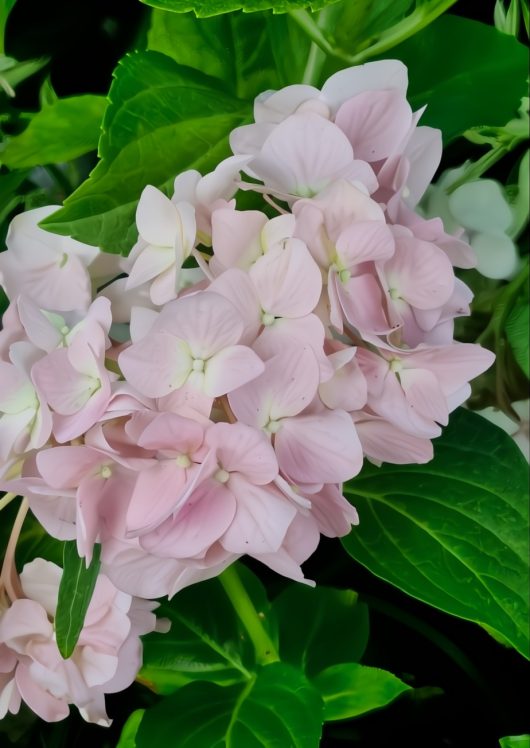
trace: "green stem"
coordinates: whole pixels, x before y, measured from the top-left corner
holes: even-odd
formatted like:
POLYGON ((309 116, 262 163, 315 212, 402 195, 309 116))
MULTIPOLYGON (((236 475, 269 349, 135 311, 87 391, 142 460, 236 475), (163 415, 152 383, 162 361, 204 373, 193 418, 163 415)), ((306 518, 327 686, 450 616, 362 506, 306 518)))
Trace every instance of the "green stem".
POLYGON ((493 334, 496 339, 501 334, 506 320, 511 310, 516 297, 521 287, 527 283, 529 276, 530 265, 526 260, 523 266, 515 278, 512 279, 507 285, 503 287, 497 298, 495 305, 495 310, 487 326, 478 338, 476 342, 481 343, 487 339, 489 335, 493 334))
POLYGON ((235 565, 231 565, 222 574, 219 579, 238 616, 246 630, 255 649, 257 662, 262 665, 277 661, 280 659, 275 645, 263 625, 259 615, 254 606, 239 576, 235 565))
POLYGON ((514 137, 512 141, 500 144, 493 147, 479 159, 471 164, 464 172, 461 177, 449 186, 446 191, 448 195, 452 194, 459 187, 468 182, 477 180, 481 176, 503 157, 525 139, 514 137))
POLYGON ((318 45, 312 42, 310 48, 307 61, 302 78, 302 84, 311 85, 316 85, 318 81, 323 64, 326 58, 325 53, 320 49, 318 45))
MULTIPOLYGON (((326 54, 315 41, 312 41, 302 79, 302 84, 313 85, 318 84, 322 68, 326 60, 326 54)), ((317 29, 322 33, 329 29, 335 18, 334 10, 331 6, 327 6, 319 13, 316 25, 317 29)))
POLYGON ((363 50, 353 55, 334 47, 312 17, 306 10, 300 9, 289 11, 290 16, 325 54, 352 65, 359 64, 370 58, 385 52, 417 33, 428 25, 452 6, 457 0, 428 0, 416 8, 413 12, 389 29, 382 32, 375 43, 363 50))
POLYGON ((493 337, 493 348, 496 355, 495 384, 497 404, 514 418, 518 420, 518 416, 513 410, 510 402, 506 395, 504 386, 506 366, 504 360, 506 353, 506 343, 503 333, 506 320, 510 314, 521 287, 528 283, 529 273, 529 264, 527 260, 515 278, 500 291, 495 304, 493 313, 487 326, 477 339, 477 343, 486 345, 489 337, 493 337))

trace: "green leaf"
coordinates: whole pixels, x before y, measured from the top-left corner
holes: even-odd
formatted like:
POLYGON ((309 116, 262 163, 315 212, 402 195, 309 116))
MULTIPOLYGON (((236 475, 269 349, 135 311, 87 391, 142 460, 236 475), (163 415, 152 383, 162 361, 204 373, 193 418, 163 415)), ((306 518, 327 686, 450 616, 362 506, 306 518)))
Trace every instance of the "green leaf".
POLYGON ((412 0, 367 0, 358 0, 354 3, 346 1, 341 4, 341 10, 334 32, 334 41, 339 48, 353 52, 357 52, 371 45, 380 34, 402 20, 417 4, 412 0))
MULTIPOLYGON (((143 667, 138 677, 157 692, 167 694, 194 680, 206 680, 223 685, 236 683, 248 679, 255 662, 253 646, 219 580, 215 578, 186 588, 177 594, 171 602, 163 602, 157 610, 157 615, 167 617, 171 622, 171 630, 162 637, 158 634, 151 634, 143 638, 144 644, 143 667)), ((275 625, 264 589, 258 579, 245 567, 239 566, 239 571, 246 590, 271 636, 275 639, 275 625)))
POLYGON ((141 0, 146 4, 156 8, 177 13, 192 11, 199 17, 208 17, 239 10, 246 12, 262 11, 272 9, 273 13, 282 13, 301 8, 309 8, 315 12, 326 6, 334 3, 339 0, 141 0))
POLYGON ((427 465, 384 465, 380 468, 367 464, 361 474, 344 486, 345 493, 359 511, 360 523, 342 542, 351 555, 375 574, 411 595, 444 611, 494 629, 524 655, 528 657, 528 500, 527 464, 518 447, 508 435, 472 412, 462 409, 452 413, 449 425, 435 442, 435 458, 427 465))
POLYGON ((505 328, 507 337, 513 352, 515 359, 528 379, 530 377, 529 354, 530 313, 529 304, 528 293, 518 298, 507 319, 505 328))
POLYGON ((2 146, 0 152, 0 162, 13 169, 30 168, 39 165, 69 161, 97 148, 101 122, 107 103, 105 97, 92 95, 83 95, 58 100, 54 103, 45 107, 32 117, 27 128, 19 135, 9 138, 2 146))
POLYGON ((518 736, 507 736, 500 739, 499 742, 501 748, 530 748, 530 735, 520 735, 518 736))
POLYGON ((280 649, 281 659, 298 666, 311 676, 336 663, 347 661, 357 661, 362 657, 368 641, 369 631, 368 608, 364 603, 359 603, 357 594, 351 590, 340 590, 323 587, 310 588, 302 585, 290 585, 276 599, 273 604, 273 612, 278 616, 280 649))
POLYGON ((409 99, 415 109, 427 104, 427 109, 421 119, 421 124, 441 128, 446 144, 471 127, 479 125, 502 126, 516 114, 522 97, 527 91, 528 60, 526 47, 513 37, 505 35, 491 26, 472 20, 447 14, 437 19, 425 29, 392 50, 392 56, 402 60, 409 67, 409 99))
POLYGON ((199 748, 318 748, 322 724, 322 703, 319 693, 300 671, 283 663, 274 663, 260 669, 257 675, 244 684, 223 687, 210 683, 192 683, 179 690, 145 713, 136 736, 136 748, 199 748))
POLYGON ((122 729, 122 731, 118 742, 115 748, 136 748, 136 736, 141 722, 146 710, 144 709, 137 709, 130 714, 122 729))
POLYGON ((151 19, 151 25, 148 35, 148 45, 150 49, 161 52, 171 57, 179 64, 188 66, 222 81, 222 87, 238 98, 252 99, 264 90, 281 86, 275 67, 276 44, 268 33, 268 14, 262 13, 246 15, 238 12, 209 18, 198 19, 193 13, 179 14, 154 10, 151 19))
POLYGON ((227 136, 233 128, 243 123, 248 113, 245 104, 218 90, 216 81, 188 68, 182 67, 166 56, 156 52, 148 51, 127 55, 118 65, 109 95, 110 103, 105 114, 99 148, 101 160, 88 179, 66 200, 62 209, 50 216, 41 223, 42 228, 100 247, 106 251, 127 254, 137 237, 134 219, 136 206, 143 188, 148 184, 168 188, 177 174, 186 169, 211 170, 223 158, 229 154, 227 136))
POLYGON ((100 546, 95 544, 93 559, 87 569, 85 559, 79 557, 75 541, 69 541, 64 544, 63 571, 58 593, 58 602, 55 620, 55 630, 58 649, 64 659, 70 657, 73 652, 83 627, 85 616, 93 593, 100 567, 100 546))
POLYGON ((313 681, 314 685, 319 689, 324 702, 324 721, 329 721, 353 718, 383 707, 395 700, 401 694, 412 689, 397 677, 387 671, 354 663, 342 663, 331 667, 321 672, 313 681))
MULTIPOLYGON (((14 89, 17 85, 33 75, 48 63, 48 58, 40 58, 21 61, 12 60, 12 64, 9 64, 8 68, 2 66, 0 76, 8 85, 12 89, 14 89)), ((12 90, 10 95, 15 95, 12 90)))

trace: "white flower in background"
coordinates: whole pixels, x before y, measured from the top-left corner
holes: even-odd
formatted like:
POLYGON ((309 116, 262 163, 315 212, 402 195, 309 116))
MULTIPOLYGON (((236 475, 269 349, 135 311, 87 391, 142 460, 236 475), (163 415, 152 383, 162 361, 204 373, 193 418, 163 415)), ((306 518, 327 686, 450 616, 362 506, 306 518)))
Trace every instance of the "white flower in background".
POLYGON ((477 256, 477 270, 486 277, 493 279, 511 279, 516 273, 520 264, 518 250, 511 237, 514 214, 501 185, 494 180, 481 178, 461 185, 448 195, 447 189, 458 180, 467 169, 469 163, 464 163, 461 167, 443 172, 437 183, 430 187, 423 202, 423 209, 427 217, 441 216, 447 233, 454 233, 463 228, 471 245, 477 256))
POLYGON ((502 429, 512 437, 521 450, 526 459, 530 462, 530 442, 529 438, 530 420, 530 400, 525 400, 512 403, 512 407, 519 418, 519 422, 514 420, 501 411, 493 407, 488 407, 477 412, 482 416, 502 429))

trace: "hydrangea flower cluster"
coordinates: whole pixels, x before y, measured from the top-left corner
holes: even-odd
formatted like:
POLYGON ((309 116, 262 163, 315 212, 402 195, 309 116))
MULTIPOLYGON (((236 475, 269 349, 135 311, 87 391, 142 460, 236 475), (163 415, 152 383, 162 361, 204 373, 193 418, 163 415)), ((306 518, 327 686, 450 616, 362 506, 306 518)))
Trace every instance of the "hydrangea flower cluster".
MULTIPOLYGON (((149 599, 173 595, 186 586, 216 575, 242 555, 249 555, 289 578, 304 581, 301 565, 314 551, 321 535, 344 536, 359 519, 342 494, 342 483, 358 475, 363 462, 424 463, 432 458, 432 443, 453 410, 470 395, 469 381, 491 365, 494 355, 479 346, 453 342, 453 319, 469 313, 470 290, 454 276, 453 266, 472 267, 474 253, 464 241, 446 233, 440 219, 424 220, 414 209, 431 180, 441 157, 440 131, 417 125, 422 112, 413 112, 406 99, 407 71, 398 61, 384 61, 340 71, 319 90, 302 84, 263 94, 255 101, 255 123, 234 130, 230 142, 234 154, 205 176, 191 170, 176 177, 172 198, 147 185, 136 209, 139 240, 126 260, 41 230, 37 223, 56 209, 52 205, 14 218, 0 262, 1 283, 11 301, 0 334, 0 488, 26 496, 32 512, 55 539, 76 540, 79 554, 90 561, 95 543, 101 544, 101 598, 114 601, 124 617, 135 607, 130 596, 149 599), (263 210, 238 210, 234 196, 239 189, 253 191, 263 210)), ((36 589, 23 584, 24 596, 3 613, 0 636, 6 651, 1 672, 16 673, 10 704, 20 696, 46 719, 65 715, 66 665, 56 668, 45 607, 36 589), (27 688, 28 674, 58 704, 40 707, 27 688), (35 606, 35 623, 17 636, 20 606, 35 606), (46 662, 31 647, 42 636, 46 662), (42 686, 42 667, 58 676, 42 686)), ((88 632, 73 663, 83 691, 67 698, 88 711, 93 689, 113 690, 113 669, 130 637, 154 627, 146 619, 100 650, 114 661, 96 675, 84 665, 83 647, 92 646, 88 632)))

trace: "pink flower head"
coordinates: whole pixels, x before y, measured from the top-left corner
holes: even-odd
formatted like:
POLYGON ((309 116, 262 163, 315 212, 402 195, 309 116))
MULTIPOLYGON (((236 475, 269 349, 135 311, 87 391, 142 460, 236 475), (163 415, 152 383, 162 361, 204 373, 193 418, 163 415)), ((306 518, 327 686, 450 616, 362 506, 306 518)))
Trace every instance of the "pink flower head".
POLYGON ((142 393, 150 397, 162 397, 186 384, 212 398, 226 394, 259 375, 263 370, 263 363, 251 349, 238 344, 244 329, 244 322, 232 304, 220 295, 206 292, 199 292, 167 304, 153 326, 151 333, 122 352, 119 358, 119 365, 127 380, 142 393))
POLYGON ((295 347, 268 360, 262 375, 230 395, 229 400, 234 414, 243 422, 265 431, 274 441, 274 447, 281 471, 295 484, 314 483, 337 483, 349 479, 359 472, 362 464, 362 454, 357 436, 350 417, 342 410, 321 410, 317 412, 304 412, 314 399, 319 383, 319 369, 317 360, 309 347, 295 347))
POLYGON ((153 304, 161 305, 175 298, 179 290, 180 273, 183 262, 192 252, 196 239, 196 228, 194 208, 190 203, 184 201, 174 204, 160 190, 148 185, 143 191, 136 212, 136 219, 140 240, 130 254, 128 262, 130 267, 129 276, 124 288, 128 291, 150 281, 150 297, 153 304))
POLYGON ((277 126, 265 141, 259 153, 249 164, 245 171, 263 181, 266 190, 278 194, 284 199, 291 200, 296 197, 312 197, 334 181, 342 178, 354 183, 359 183, 369 192, 373 192, 377 187, 377 181, 371 168, 366 162, 354 159, 354 152, 347 138, 337 126, 325 119, 313 113, 293 114, 277 126))
POLYGON ((17 713, 22 699, 40 718, 50 722, 61 720, 68 716, 70 703, 76 705, 84 719, 102 725, 110 725, 105 709, 104 694, 123 690, 132 683, 141 665, 141 642, 138 636, 155 630, 156 619, 152 612, 155 604, 135 600, 125 593, 118 591, 106 576, 99 575, 78 642, 71 657, 63 660, 57 647, 53 625, 62 570, 54 564, 38 558, 25 566, 20 576, 22 587, 26 598, 15 600, 9 608, 0 615, 0 673, 10 667, 10 681, 4 688, 3 700, 8 710, 17 713))
POLYGON ((88 268, 100 254, 98 249, 81 243, 68 237, 60 237, 39 228, 38 223, 59 208, 59 205, 39 208, 17 215, 11 223, 6 241, 8 251, 0 254, 0 282, 11 299, 22 293, 30 297, 42 308, 52 308, 58 311, 87 310, 91 300, 91 281, 88 268))

